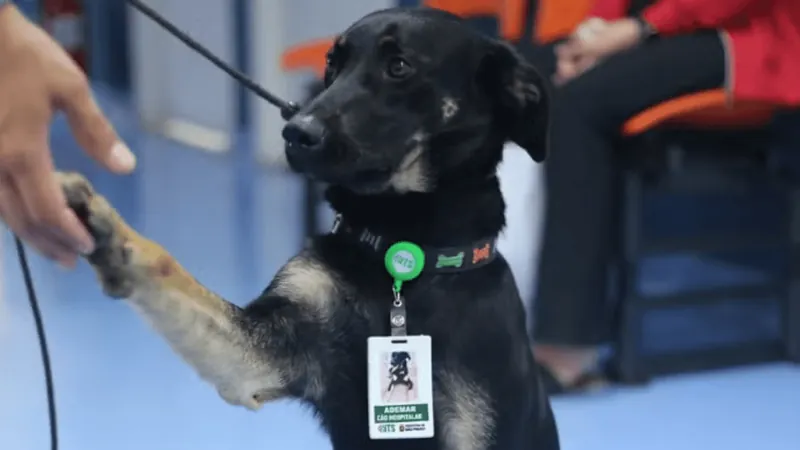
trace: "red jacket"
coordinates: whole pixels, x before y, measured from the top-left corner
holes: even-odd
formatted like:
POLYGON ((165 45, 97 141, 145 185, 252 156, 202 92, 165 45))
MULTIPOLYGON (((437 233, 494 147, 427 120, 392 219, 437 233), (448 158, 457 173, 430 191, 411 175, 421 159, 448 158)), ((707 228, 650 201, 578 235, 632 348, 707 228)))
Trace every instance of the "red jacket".
MULTIPOLYGON (((643 17, 663 35, 683 34, 702 29, 723 29, 728 64, 727 87, 737 99, 759 100, 800 107, 800 0, 658 0, 643 11, 643 17)), ((631 0, 597 0, 591 15, 609 20, 624 17, 631 0)))

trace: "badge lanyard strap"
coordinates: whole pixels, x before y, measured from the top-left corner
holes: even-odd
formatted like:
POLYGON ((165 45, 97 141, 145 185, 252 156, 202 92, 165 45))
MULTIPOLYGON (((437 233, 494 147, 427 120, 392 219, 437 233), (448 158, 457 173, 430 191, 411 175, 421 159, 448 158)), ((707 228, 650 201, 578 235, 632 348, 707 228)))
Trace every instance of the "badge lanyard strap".
POLYGON ((393 279, 392 291, 394 295, 390 313, 391 336, 407 336, 407 312, 404 298, 402 294, 402 287, 404 282, 413 280, 419 276, 425 266, 425 255, 422 249, 415 244, 408 242, 399 242, 392 245, 386 252, 384 260, 386 269, 393 279))
POLYGON ((390 312, 391 336, 407 336, 407 330, 406 325, 407 319, 407 314, 405 305, 405 301, 402 295, 401 290, 402 282, 398 280, 395 280, 392 290, 394 295, 394 298, 390 312))

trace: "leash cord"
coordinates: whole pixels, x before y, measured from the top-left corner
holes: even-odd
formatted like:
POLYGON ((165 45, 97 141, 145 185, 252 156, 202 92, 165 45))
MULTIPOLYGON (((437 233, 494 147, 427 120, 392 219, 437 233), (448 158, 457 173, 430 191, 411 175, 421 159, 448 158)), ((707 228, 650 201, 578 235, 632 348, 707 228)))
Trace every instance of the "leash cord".
MULTIPOLYGON (((127 0, 128 4, 149 18, 175 37, 264 100, 280 109, 282 118, 288 120, 295 115, 299 108, 296 103, 283 100, 262 87, 246 75, 230 66, 202 45, 193 39, 147 5, 138 0, 127 0)), ((29 266, 24 246, 19 238, 15 235, 15 243, 29 301, 34 319, 39 342, 46 386, 51 442, 51 450, 58 450, 58 440, 56 406, 54 387, 51 365, 46 336, 38 300, 35 292, 33 279, 29 266)))
POLYGON ((233 68, 178 28, 172 23, 145 4, 138 0, 126 0, 130 5, 155 22, 171 34, 193 50, 201 55, 217 67, 222 70, 256 94, 258 96, 280 109, 283 119, 288 120, 297 112, 298 108, 297 104, 293 102, 289 102, 281 99, 258 84, 241 72, 233 68))
POLYGON ((28 297, 34 320, 39 342, 46 387, 49 420, 50 426, 51 448, 54 450, 58 450, 58 441, 57 422, 55 398, 54 385, 46 335, 31 272, 24 247, 20 239, 15 236, 15 240, 16 248, 28 297))

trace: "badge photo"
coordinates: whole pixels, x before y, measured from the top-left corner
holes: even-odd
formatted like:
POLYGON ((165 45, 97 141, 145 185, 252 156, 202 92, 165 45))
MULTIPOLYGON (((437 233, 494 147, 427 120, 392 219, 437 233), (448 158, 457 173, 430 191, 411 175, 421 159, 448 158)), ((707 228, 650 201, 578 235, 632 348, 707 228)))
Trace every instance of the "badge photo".
POLYGON ((429 438, 434 436, 431 354, 431 341, 429 336, 405 336, 401 337, 369 337, 368 342, 369 397, 370 439, 396 439, 429 438))

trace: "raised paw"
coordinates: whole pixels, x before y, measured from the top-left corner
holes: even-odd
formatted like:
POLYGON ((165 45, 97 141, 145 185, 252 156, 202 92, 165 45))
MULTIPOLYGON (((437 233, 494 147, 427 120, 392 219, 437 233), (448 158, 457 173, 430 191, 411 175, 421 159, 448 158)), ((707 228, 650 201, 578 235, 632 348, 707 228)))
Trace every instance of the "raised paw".
POLYGON ((95 251, 85 257, 93 265, 97 272, 105 294, 115 298, 127 298, 133 294, 134 282, 132 276, 130 250, 126 244, 125 227, 117 213, 104 198, 96 193, 89 182, 82 175, 75 173, 59 173, 59 179, 67 200, 69 207, 73 209, 81 221, 95 240, 95 251))

